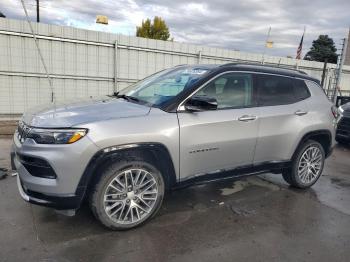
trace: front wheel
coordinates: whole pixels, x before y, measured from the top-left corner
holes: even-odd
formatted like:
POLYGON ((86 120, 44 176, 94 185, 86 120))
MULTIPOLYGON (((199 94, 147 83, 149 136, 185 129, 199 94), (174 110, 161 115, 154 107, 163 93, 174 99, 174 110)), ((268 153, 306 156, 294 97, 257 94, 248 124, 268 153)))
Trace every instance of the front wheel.
POLYGON ((159 171, 152 165, 146 162, 140 161, 122 161, 112 165, 104 171, 92 194, 90 202, 91 208, 95 216, 104 225, 114 230, 123 230, 135 227, 141 224, 156 214, 162 203, 164 192, 164 183, 163 178, 159 171))
POLYGON ((312 186, 318 180, 322 173, 324 165, 325 159, 325 153, 323 148, 321 144, 313 140, 309 140, 300 147, 296 154, 292 163, 292 167, 286 170, 282 173, 284 180, 289 184, 295 187, 300 188, 307 188, 312 186))

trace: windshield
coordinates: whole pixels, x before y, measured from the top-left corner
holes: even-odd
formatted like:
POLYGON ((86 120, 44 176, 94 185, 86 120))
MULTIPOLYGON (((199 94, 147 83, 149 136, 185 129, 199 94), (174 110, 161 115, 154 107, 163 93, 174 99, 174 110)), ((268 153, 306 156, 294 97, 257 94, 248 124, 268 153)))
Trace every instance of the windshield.
POLYGON ((190 87, 208 71, 208 69, 201 68, 197 67, 179 67, 165 70, 157 73, 146 78, 134 84, 119 92, 118 95, 125 96, 136 99, 149 104, 157 106, 171 99, 176 96, 185 89, 190 87))

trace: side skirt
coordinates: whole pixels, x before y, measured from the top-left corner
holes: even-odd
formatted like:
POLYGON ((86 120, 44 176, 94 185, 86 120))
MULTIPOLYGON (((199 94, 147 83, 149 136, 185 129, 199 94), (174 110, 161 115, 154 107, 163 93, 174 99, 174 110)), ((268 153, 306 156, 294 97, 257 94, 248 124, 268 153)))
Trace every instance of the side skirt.
POLYGON ((213 172, 195 175, 180 181, 175 184, 172 188, 174 190, 196 185, 204 184, 213 182, 218 181, 233 179, 238 179, 244 177, 272 172, 277 174, 282 172, 282 170, 291 167, 291 161, 290 160, 286 161, 282 161, 266 162, 254 165, 244 166, 228 170, 218 170, 213 172))

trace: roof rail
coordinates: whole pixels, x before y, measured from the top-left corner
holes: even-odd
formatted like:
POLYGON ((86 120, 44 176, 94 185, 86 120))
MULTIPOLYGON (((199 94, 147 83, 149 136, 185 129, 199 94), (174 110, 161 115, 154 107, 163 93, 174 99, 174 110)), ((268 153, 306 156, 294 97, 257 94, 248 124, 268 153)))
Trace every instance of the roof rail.
POLYGON ((283 69, 292 71, 297 72, 301 74, 307 75, 307 73, 301 70, 286 67, 282 67, 278 65, 274 64, 270 64, 266 65, 256 62, 230 62, 232 63, 228 63, 220 65, 220 67, 227 66, 244 65, 260 66, 263 67, 270 67, 278 69, 283 69))

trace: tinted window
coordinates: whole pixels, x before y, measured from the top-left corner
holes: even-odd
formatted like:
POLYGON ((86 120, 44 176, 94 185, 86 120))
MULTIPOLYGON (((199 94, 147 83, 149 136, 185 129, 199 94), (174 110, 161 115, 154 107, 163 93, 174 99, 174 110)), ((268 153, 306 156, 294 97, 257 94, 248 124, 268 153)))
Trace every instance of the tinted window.
POLYGON ((294 103, 296 100, 294 95, 294 91, 292 79, 286 77, 267 75, 257 75, 259 87, 258 95, 259 105, 267 106, 280 105, 294 103))
POLYGON ((233 108, 248 107, 253 105, 253 78, 251 74, 239 73, 229 73, 221 76, 217 78, 208 84, 195 94, 195 96, 206 96, 211 97, 216 99, 218 103, 218 108, 233 108))
POLYGON ((294 81, 293 79, 294 87, 294 93, 296 100, 301 101, 299 100, 303 100, 311 96, 308 89, 305 83, 305 81, 297 79, 295 79, 294 81))

